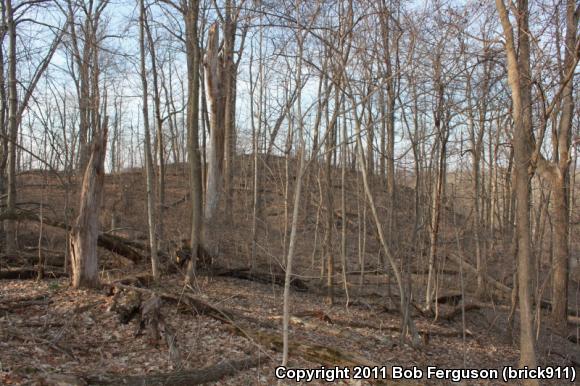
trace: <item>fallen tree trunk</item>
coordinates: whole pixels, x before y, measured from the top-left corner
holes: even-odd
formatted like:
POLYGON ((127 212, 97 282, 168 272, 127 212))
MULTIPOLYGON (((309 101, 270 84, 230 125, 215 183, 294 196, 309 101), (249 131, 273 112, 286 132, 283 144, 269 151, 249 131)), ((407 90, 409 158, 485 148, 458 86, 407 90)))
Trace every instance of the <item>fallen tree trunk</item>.
POLYGON ((136 263, 140 261, 145 261, 146 257, 136 251, 134 247, 130 246, 130 241, 124 239, 117 236, 101 233, 98 238, 98 246, 125 257, 136 263))
POLYGON ((454 308, 450 311, 444 314, 439 315, 439 319, 448 320, 446 321, 451 321, 455 318, 462 315, 463 312, 467 313, 469 311, 475 310, 479 310, 480 308, 479 304, 468 303, 464 305, 459 305, 454 308))
MULTIPOLYGON (((36 279, 38 276, 38 269, 22 268, 16 269, 0 270, 0 280, 23 279, 36 279)), ((63 277, 69 275, 65 272, 59 271, 54 271, 45 269, 44 275, 48 278, 56 278, 63 277)))
MULTIPOLYGON (((459 275, 459 271, 452 269, 438 269, 437 272, 438 275, 459 275)), ((424 269, 420 269, 414 268, 411 271, 412 274, 419 275, 426 275, 428 274, 428 270, 424 269)))
POLYGON ((13 299, 10 299, 0 302, 0 310, 5 311, 13 311, 17 309, 26 308, 32 306, 45 306, 52 303, 52 300, 48 298, 48 294, 41 294, 36 296, 13 299))
MULTIPOLYGON (((98 237, 98 246, 125 257, 134 262, 144 261, 145 257, 134 248, 135 243, 120 237, 104 233, 101 233, 98 237)), ((23 220, 28 221, 41 222, 45 225, 60 228, 67 231, 72 230, 71 226, 63 222, 41 216, 33 212, 21 209, 17 209, 12 211, 7 211, 0 213, 0 221, 5 220, 23 220)))
MULTIPOLYGON (((453 253, 451 253, 446 256, 451 260, 454 261, 456 264, 461 265, 467 270, 467 272, 477 276, 477 271, 476 267, 475 267, 460 256, 453 253)), ((501 293, 507 294, 511 296, 512 289, 504 284, 494 279, 487 275, 485 278, 486 282, 492 286, 496 289, 501 293)))
POLYGON ((130 376, 119 374, 90 375, 84 376, 52 374, 42 377, 43 384, 54 385, 81 385, 98 386, 119 385, 130 386, 165 385, 182 386, 195 385, 212 382, 216 382, 224 377, 235 375, 237 372, 252 368, 268 361, 268 357, 252 357, 241 360, 223 361, 217 364, 198 369, 178 371, 167 373, 160 373, 130 376))
MULTIPOLYGON (((219 272, 214 276, 226 277, 230 277, 267 284, 274 284, 280 286, 284 286, 285 279, 283 274, 255 271, 245 268, 241 269, 235 269, 219 272)), ((290 287, 299 292, 304 292, 308 290, 307 284, 302 280, 296 277, 291 278, 290 287)))
MULTIPOLYGON (((337 349, 321 345, 312 344, 302 341, 293 338, 289 344, 289 352, 295 357, 302 358, 314 363, 331 366, 346 366, 351 367, 363 365, 366 366, 379 366, 379 364, 364 357, 351 352, 344 351, 337 349)), ((278 352, 282 352, 283 344, 281 334, 275 334, 264 332, 256 332, 251 333, 252 338, 263 346, 278 352)))

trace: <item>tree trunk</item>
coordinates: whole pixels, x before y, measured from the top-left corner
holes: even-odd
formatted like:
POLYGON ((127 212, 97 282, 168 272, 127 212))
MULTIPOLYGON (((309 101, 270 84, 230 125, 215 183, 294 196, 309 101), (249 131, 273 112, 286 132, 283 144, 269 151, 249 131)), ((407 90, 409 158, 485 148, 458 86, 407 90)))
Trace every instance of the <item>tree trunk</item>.
MULTIPOLYGON (((529 167, 532 154, 531 147, 532 112, 530 78, 529 74, 530 70, 529 31, 528 23, 529 13, 527 0, 518 0, 517 5, 518 18, 517 16, 518 35, 520 46, 517 52, 514 41, 513 30, 506 7, 503 0, 495 0, 506 41, 505 46, 508 62, 508 81, 512 94, 514 130, 513 140, 514 148, 514 161, 516 208, 516 234, 517 246, 519 302, 520 306, 520 366, 527 366, 531 368, 536 366, 535 344, 533 335, 530 278, 530 223, 529 216, 530 194, 530 182, 529 167)), ((527 380, 528 384, 538 384, 537 380, 527 380)))
MULTIPOLYGON (((368 179, 363 150, 361 136, 361 122, 355 108, 353 110, 355 121, 355 132, 358 155, 357 159, 359 164, 365 193, 372 216, 375 223, 376 229, 379 237, 379 241, 394 274, 399 291, 400 299, 400 311, 403 319, 401 329, 401 337, 405 336, 407 331, 412 336, 413 344, 418 344, 418 336, 412 319, 408 312, 407 294, 405 290, 400 269, 386 241, 384 234, 382 225, 379 218, 373 196, 368 179)), ((356 102, 353 100, 353 104, 356 102)))
POLYGON ((145 155, 146 183, 147 203, 147 213, 149 237, 151 261, 152 273, 155 280, 158 280, 160 275, 157 246, 156 223, 155 215, 154 168, 151 147, 151 137, 149 123, 148 100, 148 94, 147 75, 145 63, 145 20, 146 16, 144 0, 140 0, 140 38, 139 42, 140 46, 140 65, 142 89, 142 105, 143 123, 145 139, 144 147, 145 155))
POLYGON ((190 238, 192 255, 188 263, 186 281, 188 284, 193 285, 195 278, 195 268, 198 257, 198 252, 201 241, 202 190, 201 171, 201 156, 199 146, 199 124, 198 120, 199 108, 199 60, 198 37, 198 30, 199 0, 189 0, 187 6, 185 15, 187 68, 188 78, 187 120, 188 142, 188 154, 190 166, 190 193, 192 209, 191 216, 192 221, 190 238))
MULTIPOLYGON (((553 142, 557 142, 558 154, 558 174, 552 181, 552 186, 554 201, 553 213, 554 231, 554 252, 553 265, 554 271, 552 301, 552 317, 555 324, 565 328, 567 321, 568 285, 569 275, 568 268, 569 252, 569 217, 570 183, 569 167, 571 161, 569 151, 571 140, 571 134, 574 111, 574 86, 573 79, 570 79, 564 88, 562 106, 557 138, 553 138, 553 142)), ((580 9, 576 9, 576 0, 568 0, 566 4, 566 15, 567 23, 566 42, 565 71, 575 70, 575 59, 580 53, 576 52, 576 36, 580 9)))
MULTIPOLYGON (((289 346, 290 296, 290 287, 292 276, 292 266, 296 244, 296 237, 298 230, 298 220, 300 205, 302 183, 305 167, 305 151, 304 128, 301 105, 302 101, 301 95, 302 83, 301 85, 302 59, 304 36, 302 30, 298 28, 298 50, 296 74, 298 95, 297 100, 298 133, 299 147, 297 156, 298 158, 299 166, 296 172, 296 178, 291 229, 288 245, 288 253, 286 258, 285 273, 285 281, 283 297, 283 351, 282 366, 286 366, 288 362, 289 346)), ((299 9, 299 1, 296 8, 299 9)))
POLYGON ((231 214, 233 195, 233 175, 236 147, 236 135, 235 118, 236 96, 236 79, 237 67, 233 60, 235 40, 236 21, 231 16, 235 13, 232 4, 232 0, 227 0, 225 5, 223 63, 223 75, 224 101, 223 109, 224 119, 224 185, 225 207, 225 216, 232 219, 231 214))
POLYGON ((205 247, 212 256, 216 256, 218 252, 217 235, 217 212, 223 187, 225 139, 225 106, 223 62, 219 55, 219 24, 214 23, 208 33, 208 41, 204 60, 206 91, 210 121, 210 140, 208 156, 206 196, 204 212, 204 239, 205 247))
POLYGON ((449 112, 445 110, 444 87, 441 71, 441 53, 437 52, 434 62, 434 81, 437 92, 437 98, 434 113, 434 124, 438 149, 438 153, 435 185, 433 189, 432 196, 430 236, 430 246, 428 262, 428 275, 425 302, 425 311, 431 311, 432 302, 435 291, 435 283, 438 236, 439 232, 441 208, 441 202, 444 190, 446 167, 446 150, 449 134, 449 112))
POLYGON ((108 118, 105 117, 101 130, 94 136, 91 155, 84 174, 81 191, 79 213, 71 233, 71 250, 72 282, 73 288, 96 288, 99 284, 97 243, 99 235, 99 216, 105 175, 104 164, 106 152, 108 118))
MULTIPOLYGON (((16 49, 16 24, 14 18, 12 0, 6 0, 5 4, 6 8, 6 25, 9 43, 8 56, 8 134, 9 139, 8 144, 8 153, 7 164, 8 168, 7 185, 7 200, 6 202, 7 210, 14 210, 17 198, 16 195, 16 154, 18 134, 17 114, 18 108, 16 69, 17 64, 16 49)), ((5 222, 6 252, 13 253, 17 250, 16 239, 16 224, 12 221, 5 222)))
MULTIPOLYGON (((332 239, 334 219, 333 190, 331 172, 332 174, 332 150, 335 142, 336 124, 336 119, 333 119, 328 128, 329 131, 326 136, 326 156, 324 172, 325 180, 325 204, 327 208, 324 244, 324 250, 327 266, 327 300, 329 304, 333 304, 334 288, 333 289, 334 275, 334 251, 332 245, 332 239)), ((335 109, 338 110, 339 101, 337 88, 335 100, 335 109)))
MULTIPOLYGON (((157 61, 155 45, 146 15, 144 15, 143 20, 151 58, 151 69, 153 81, 153 95, 155 110, 156 133, 157 143, 157 156, 159 164, 158 186, 157 222, 156 226, 159 243, 162 243, 164 236, 163 232, 165 197, 165 144, 163 132, 163 122, 161 114, 161 108, 160 89, 159 85, 157 61)), ((167 119, 171 123, 171 116, 167 119)))

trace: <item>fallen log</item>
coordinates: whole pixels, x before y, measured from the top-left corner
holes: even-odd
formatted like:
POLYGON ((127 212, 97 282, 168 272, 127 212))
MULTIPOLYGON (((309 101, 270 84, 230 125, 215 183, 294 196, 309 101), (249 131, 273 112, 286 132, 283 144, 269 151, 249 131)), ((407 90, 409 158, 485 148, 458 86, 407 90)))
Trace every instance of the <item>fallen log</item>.
MULTIPOLYGON (((222 271, 217 271, 215 276, 226 277, 230 277, 267 284, 274 284, 280 286, 284 286, 285 278, 283 274, 272 272, 273 273, 266 272, 254 271, 247 268, 243 268, 239 269, 234 269, 222 271)), ((291 288, 302 293, 308 291, 308 286, 304 281, 296 277, 293 277, 290 284, 291 288)))
MULTIPOLYGON (((363 365, 366 366, 379 366, 379 364, 364 357, 351 352, 344 351, 322 345, 312 344, 302 341, 293 338, 289 344, 289 351, 292 355, 309 361, 315 363, 332 366, 346 366, 350 367, 363 365)), ((281 334, 275 334, 264 332, 256 332, 251 335, 253 339, 263 346, 278 352, 282 352, 283 347, 283 343, 281 334)))
MULTIPOLYGON (((458 270, 450 269, 439 269, 441 270, 437 270, 437 274, 448 275, 459 275, 459 271, 458 270)), ((411 270, 411 273, 417 275, 428 275, 429 271, 426 269, 419 269, 415 268, 411 270)))
POLYGON ((479 304, 468 303, 464 305, 459 305, 454 308, 450 311, 444 314, 439 314, 439 319, 450 321, 459 316, 462 315, 463 312, 467 313, 469 311, 475 310, 479 310, 480 308, 479 304))
MULTIPOLYGON (((14 269, 2 270, 0 272, 0 280, 28 279, 36 279, 38 276, 38 269, 22 268, 18 268, 14 269)), ((45 270, 44 275, 48 278, 57 278, 69 275, 65 272, 53 270, 45 270)))
POLYGON ((128 242, 129 241, 119 237, 108 234, 102 233, 98 238, 98 246, 125 257, 136 263, 140 261, 144 261, 147 259, 141 253, 137 252, 135 248, 131 246, 128 242))
MULTIPOLYGON (((457 264, 461 266, 461 265, 465 268, 467 272, 477 276, 477 271, 476 267, 475 267, 460 256, 453 253, 451 253, 446 256, 457 264)), ((512 290, 511 288, 487 275, 485 278, 485 281, 496 289, 501 293, 511 295, 512 290)))
POLYGON ((121 289, 143 293, 150 295, 157 294, 162 299, 178 305, 179 307, 187 306, 188 310, 192 310, 198 314, 205 315, 224 323, 231 323, 237 315, 232 311, 222 310, 208 303, 202 301, 188 294, 175 295, 165 292, 155 292, 149 289, 145 288, 136 287, 120 283, 121 282, 114 282, 112 286, 121 289))
POLYGON ((52 303, 52 300, 48 298, 48 294, 41 294, 34 296, 30 297, 26 297, 14 299, 9 299, 0 301, 0 310, 5 311, 13 311, 17 309, 26 308, 30 306, 45 306, 52 303))
MULTIPOLYGON (((104 233, 101 233, 98 238, 98 246, 125 257, 134 262, 144 261, 145 257, 137 251, 130 240, 104 233)), ((69 232, 72 228, 69 224, 46 217, 42 217, 38 214, 31 211, 21 209, 17 209, 12 211, 7 211, 0 213, 0 221, 5 220, 24 220, 28 221, 41 222, 46 225, 62 229, 69 232)))
POLYGON ((167 385, 182 386, 195 385, 212 382, 216 382, 225 377, 234 375, 238 372, 258 366, 268 361, 268 357, 251 357, 242 360, 224 361, 217 364, 198 369, 177 371, 175 372, 138 375, 107 374, 99 375, 88 375, 82 376, 67 374, 53 374, 44 376, 39 379, 43 385, 80 385, 97 386, 120 385, 128 386, 167 385))

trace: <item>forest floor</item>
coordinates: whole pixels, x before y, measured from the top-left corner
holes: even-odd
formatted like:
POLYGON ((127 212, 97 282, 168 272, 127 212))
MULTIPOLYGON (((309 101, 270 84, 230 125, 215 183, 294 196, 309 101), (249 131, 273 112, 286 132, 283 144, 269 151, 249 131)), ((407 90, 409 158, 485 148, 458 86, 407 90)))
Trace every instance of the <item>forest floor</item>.
MULTIPOLYGON (((183 311, 175 304, 163 303, 162 313, 169 326, 177 332, 176 339, 182 360, 177 364, 171 360, 166 343, 154 346, 143 336, 134 336, 139 322, 120 323, 118 315, 109 309, 114 297, 106 290, 72 290, 65 279, 53 279, 40 282, 28 280, 1 281, 0 312, 0 383, 8 385, 19 384, 41 385, 50 384, 48 374, 73 374, 81 378, 105 374, 140 375, 181 371, 213 365, 221 361, 257 357, 261 358, 259 365, 220 380, 217 384, 232 385, 275 384, 274 370, 282 362, 279 347, 268 346, 252 338, 251 331, 246 338, 232 332, 231 326, 208 316, 183 311)), ((333 307, 323 303, 319 295, 306 292, 293 292, 292 297, 292 314, 301 315, 292 322, 291 340, 341 350, 382 366, 459 368, 499 368, 517 365, 518 350, 497 321, 503 317, 501 311, 489 309, 489 305, 481 304, 481 309, 466 311, 465 339, 461 316, 447 321, 415 316, 416 326, 423 339, 421 345, 413 347, 407 342, 401 343, 399 339, 400 318, 396 310, 390 310, 375 296, 353 296, 347 309, 341 296, 333 307)), ((212 305, 269 323, 276 328, 272 333, 281 335, 282 287, 229 278, 200 277, 194 296, 212 305)), ((564 357, 567 350, 554 339, 551 347, 543 346, 540 351, 540 364, 554 366, 571 364, 564 357)), ((160 290, 178 295, 191 289, 180 287, 181 277, 165 277, 166 284, 160 290)), ((322 365, 301 358, 290 351, 290 366, 296 368, 316 368, 322 365)), ((501 380, 470 380, 463 384, 500 384, 501 380)), ((441 315, 451 310, 453 306, 441 305, 441 315)), ((349 379, 342 384, 361 384, 349 379)), ((424 380, 415 384, 437 383, 424 380)), ((256 330, 264 331, 264 326, 255 326, 256 330)), ((296 384, 287 380, 283 384, 296 384)))
MULTIPOLYGON (((212 383, 227 385, 276 384, 275 369, 282 361, 282 286, 199 272, 196 288, 184 287, 182 272, 168 261, 163 262, 167 269, 159 285, 146 280, 148 269, 146 258, 137 263, 104 249, 100 249, 101 290, 72 290, 66 277, 52 279, 50 271, 62 271, 66 242, 65 231, 33 222, 19 222, 20 253, 0 256, 0 273, 18 267, 32 268, 42 253, 48 266, 46 280, 0 279, 0 385, 37 385, 130 384, 126 376, 148 376, 149 383, 132 377, 133 384, 186 384, 168 376, 154 379, 154 375, 191 374, 190 370, 225 368, 233 361, 252 358, 252 365, 245 365, 212 383), (166 341, 155 341, 145 334, 139 334, 138 316, 123 324, 114 305, 132 290, 143 294, 143 301, 155 294, 161 297, 160 313, 167 331, 173 331, 179 359, 166 341)), ((391 376, 392 366, 451 369, 500 369, 518 364, 518 317, 516 311, 512 335, 508 323, 510 304, 509 293, 495 294, 480 301, 473 296, 475 278, 447 259, 438 277, 439 296, 465 294, 463 302, 450 301, 438 304, 437 317, 420 312, 425 286, 425 242, 414 245, 405 235, 412 234, 413 191, 401 185, 395 221, 398 225, 396 259, 410 258, 414 291, 412 313, 421 342, 414 345, 407 339, 401 341, 399 302, 396 283, 384 265, 372 222, 365 212, 355 174, 349 177, 347 186, 348 296, 347 300, 337 261, 334 302, 330 306, 320 275, 325 210, 315 175, 307 178, 297 243, 295 273, 308 285, 308 291, 291 291, 290 367, 308 369, 339 366, 351 367, 351 379, 338 382, 344 384, 368 384, 366 380, 353 379, 352 365, 386 366, 391 376), (367 275, 361 280, 361 267, 367 275)), ((101 221, 104 231, 146 245, 146 218, 144 181, 141 170, 130 170, 107 177, 101 221)), ((291 213, 291 207, 284 208, 283 164, 279 164, 263 187, 263 221, 258 239, 257 269, 280 275, 286 242, 285 210, 291 213)), ((76 183, 62 184, 63 178, 32 172, 20 176, 20 207, 60 221, 72 221, 77 200, 76 183)), ((224 224, 219 263, 224 270, 248 266, 251 240, 250 220, 252 192, 242 164, 237 180, 233 222, 224 224)), ((538 307, 536 316, 539 323, 538 362, 540 366, 580 366, 580 346, 572 341, 580 336, 580 318, 573 316, 566 332, 555 333, 548 324, 548 311, 538 307)), ((190 222, 183 219, 188 210, 186 169, 179 167, 168 168, 164 222, 168 255, 186 238, 190 222)), ((463 250, 468 261, 470 248, 469 219, 457 201, 443 208, 440 256, 463 250)), ((509 289, 513 275, 512 261, 499 238, 489 258, 489 275, 509 289)), ((577 280, 570 284, 570 304, 579 307, 580 287, 577 280)), ((465 385, 503 383, 501 379, 483 380, 463 380, 465 385)), ((404 384, 447 384, 451 381, 423 379, 404 384)), ((332 243, 339 246, 341 221, 336 222, 332 243)), ((384 219, 384 195, 377 195, 377 205, 384 219)), ((564 384, 560 379, 542 384, 564 384)), ((297 384, 291 380, 282 380, 280 384, 297 384)))

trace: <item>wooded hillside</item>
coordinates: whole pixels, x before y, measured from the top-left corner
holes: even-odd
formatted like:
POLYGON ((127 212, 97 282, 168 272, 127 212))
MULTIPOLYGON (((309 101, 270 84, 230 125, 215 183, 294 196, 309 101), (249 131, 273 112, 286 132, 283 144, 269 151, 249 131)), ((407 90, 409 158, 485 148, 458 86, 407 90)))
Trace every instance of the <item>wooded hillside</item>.
MULTIPOLYGON (((449 370, 469 384, 497 384, 499 379, 470 377, 459 369, 552 368, 567 376, 580 367, 580 223, 578 154, 580 140, 578 3, 573 0, 402 3, 396 0, 356 1, 137 0, 131 4, 98 0, 0 0, 0 207, 0 383, 46 385, 189 384, 274 384, 278 365, 292 370, 366 366, 373 383, 391 382, 395 365, 425 371, 407 384, 452 381, 427 377, 429 365, 449 370)), ((517 382, 562 384, 563 379, 528 377, 517 382)), ((282 383, 295 384, 290 370, 282 383)), ((357 385, 354 373, 342 382, 357 385)))

